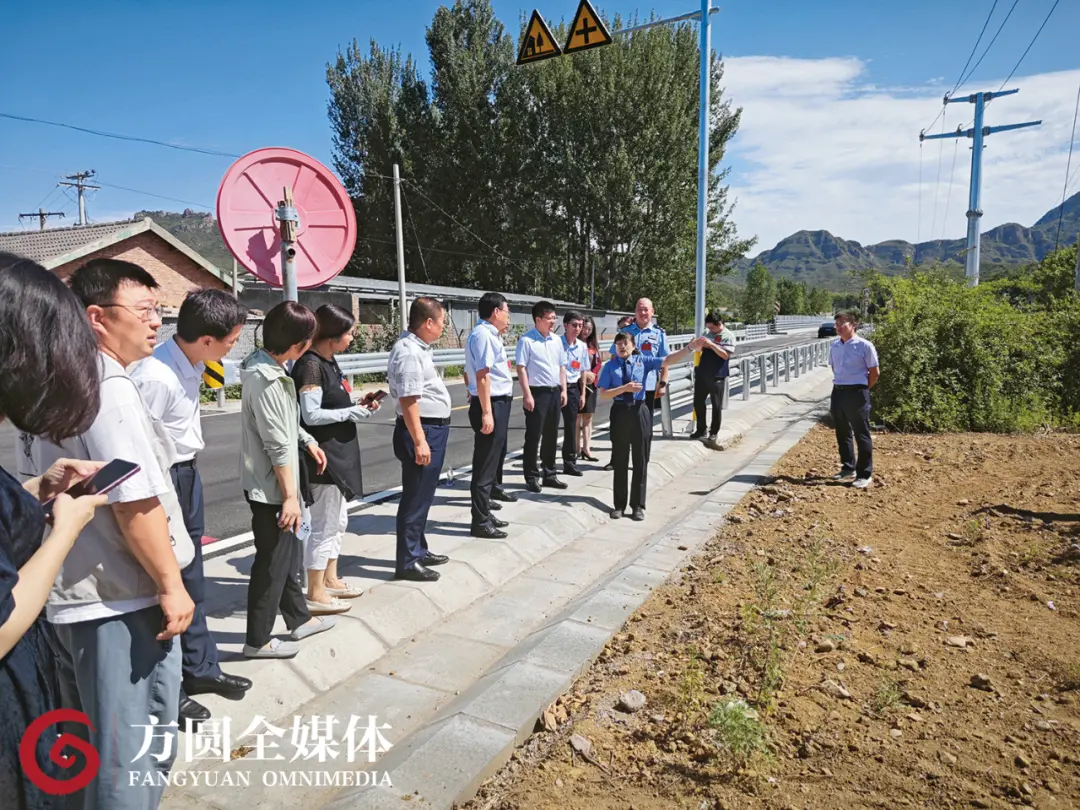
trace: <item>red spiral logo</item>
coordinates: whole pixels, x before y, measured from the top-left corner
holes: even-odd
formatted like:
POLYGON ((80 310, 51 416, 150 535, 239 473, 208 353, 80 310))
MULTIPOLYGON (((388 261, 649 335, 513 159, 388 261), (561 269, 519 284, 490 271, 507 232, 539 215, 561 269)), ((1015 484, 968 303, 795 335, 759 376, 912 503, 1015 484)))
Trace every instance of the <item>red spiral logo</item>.
POLYGON ((52 795, 68 795, 83 788, 91 782, 97 774, 100 766, 100 757, 93 745, 70 733, 61 734, 49 750, 49 756, 53 763, 65 769, 70 769, 75 763, 75 756, 62 753, 67 746, 82 753, 86 760, 85 768, 70 778, 62 780, 55 779, 44 773, 38 764, 35 754, 37 742, 49 726, 64 722, 75 722, 95 730, 86 714, 72 709, 59 709, 48 712, 35 720, 29 725, 20 742, 19 752, 21 765, 29 780, 41 790, 52 795))

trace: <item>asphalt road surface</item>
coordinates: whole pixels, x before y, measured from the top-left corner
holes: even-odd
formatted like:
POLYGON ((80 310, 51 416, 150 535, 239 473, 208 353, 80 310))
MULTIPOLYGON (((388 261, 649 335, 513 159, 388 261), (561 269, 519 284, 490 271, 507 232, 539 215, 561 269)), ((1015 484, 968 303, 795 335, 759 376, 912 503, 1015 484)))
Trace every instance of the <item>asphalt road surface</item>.
MULTIPOLYGON (((203 480, 207 535, 221 539, 250 531, 250 513, 238 485, 239 441, 239 414, 235 412, 219 413, 208 412, 203 415, 203 432, 206 449, 199 455, 198 466, 203 480)), ((400 486, 400 467, 392 448, 392 435, 395 418, 393 406, 388 401, 377 414, 357 425, 361 447, 365 495, 400 486)), ((449 388, 453 403, 452 422, 445 467, 461 468, 472 464, 473 433, 469 423, 465 387, 459 383, 450 383, 449 388)), ((780 336, 747 344, 740 354, 747 355, 807 342, 816 336, 811 333, 780 336)), ((524 439, 524 413, 518 396, 513 406, 509 432, 509 451, 521 450, 524 439)), ((0 427, 0 461, 13 466, 15 458, 15 430, 4 422, 0 427)), ((609 403, 600 401, 594 423, 600 425, 608 421, 609 403)), ((522 482, 515 472, 508 470, 508 486, 513 489, 522 482)), ((740 393, 739 382, 732 381, 732 393, 740 393)), ((597 454, 603 464, 608 461, 606 452, 597 454)))

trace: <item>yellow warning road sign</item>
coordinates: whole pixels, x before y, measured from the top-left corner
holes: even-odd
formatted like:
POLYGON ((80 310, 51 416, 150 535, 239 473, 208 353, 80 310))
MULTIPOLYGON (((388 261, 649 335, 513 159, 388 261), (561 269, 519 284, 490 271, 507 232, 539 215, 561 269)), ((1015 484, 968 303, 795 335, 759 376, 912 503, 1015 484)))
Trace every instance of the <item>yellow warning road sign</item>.
POLYGON ((526 29, 517 60, 518 65, 526 64, 560 56, 562 52, 554 38, 549 28, 537 10, 534 9, 529 23, 526 29))
POLYGON ((223 364, 213 361, 205 361, 202 379, 205 384, 212 389, 222 388, 225 383, 225 374, 223 364))
POLYGON ((580 4, 570 27, 570 34, 562 53, 569 53, 586 50, 611 44, 613 40, 608 28, 588 0, 581 0, 580 4))

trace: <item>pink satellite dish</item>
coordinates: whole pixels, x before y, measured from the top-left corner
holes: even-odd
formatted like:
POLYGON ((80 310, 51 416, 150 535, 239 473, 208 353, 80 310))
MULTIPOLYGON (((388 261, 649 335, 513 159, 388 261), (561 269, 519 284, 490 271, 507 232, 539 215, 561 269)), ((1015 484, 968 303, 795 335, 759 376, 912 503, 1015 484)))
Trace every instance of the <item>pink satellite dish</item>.
POLYGON ((270 285, 283 287, 280 227, 276 212, 286 186, 291 187, 293 200, 299 219, 295 244, 297 287, 313 288, 330 281, 342 271, 353 253, 357 233, 353 204, 346 190, 330 170, 310 156, 289 148, 264 148, 252 152, 238 159, 225 174, 219 189, 217 200, 218 225, 226 246, 242 266, 270 285))

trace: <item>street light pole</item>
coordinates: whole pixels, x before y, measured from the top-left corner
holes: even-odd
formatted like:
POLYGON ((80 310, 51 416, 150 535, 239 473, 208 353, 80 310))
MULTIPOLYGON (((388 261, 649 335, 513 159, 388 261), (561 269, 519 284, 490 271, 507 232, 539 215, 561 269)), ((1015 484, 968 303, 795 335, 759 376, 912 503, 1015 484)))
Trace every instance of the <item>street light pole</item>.
POLYGON ((698 193, 695 300, 695 334, 703 334, 705 327, 705 307, 707 274, 706 267, 706 254, 708 239, 707 211, 709 178, 709 162, 711 59, 711 0, 702 0, 700 28, 700 80, 698 193))

